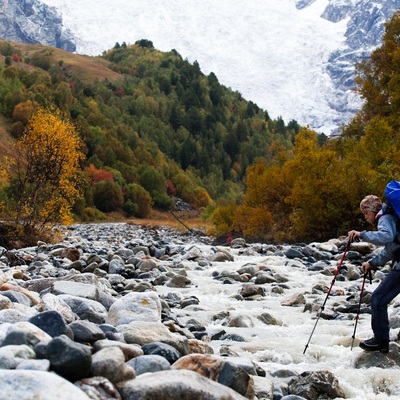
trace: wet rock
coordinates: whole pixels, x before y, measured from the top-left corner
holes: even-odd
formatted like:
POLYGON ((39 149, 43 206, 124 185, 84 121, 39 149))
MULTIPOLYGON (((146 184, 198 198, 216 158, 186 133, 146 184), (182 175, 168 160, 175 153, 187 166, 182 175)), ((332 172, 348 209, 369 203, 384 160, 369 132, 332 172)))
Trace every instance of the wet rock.
POLYGON ((289 247, 284 253, 286 257, 290 259, 299 258, 303 258, 304 256, 303 251, 302 253, 301 248, 289 247))
POLYGON ((324 261, 329 260, 333 258, 333 256, 330 252, 326 251, 316 250, 313 253, 313 257, 318 260, 322 260, 324 261))
POLYGON ((175 275, 173 276, 165 282, 165 286, 177 288, 181 288, 189 286, 192 283, 190 279, 185 276, 177 275, 175 275))
POLYGON ((233 261, 234 259, 234 258, 231 254, 226 251, 223 251, 219 250, 214 254, 207 257, 207 260, 211 262, 224 262, 233 261))
POLYGON ((245 298, 251 297, 256 295, 263 296, 265 295, 265 291, 263 287, 252 283, 247 283, 242 286, 242 287, 239 293, 239 294, 245 298))
POLYGON ((359 369, 362 368, 369 368, 374 367, 381 368, 385 368, 400 367, 400 355, 399 353, 400 347, 394 343, 390 343, 389 349, 389 353, 371 352, 363 352, 359 355, 355 361, 355 368, 359 369))
POLYGON ((198 298, 191 296, 191 297, 183 299, 180 303, 180 307, 183 308, 187 307, 191 305, 198 305, 200 303, 198 298))
POLYGON ((222 270, 220 273, 220 277, 223 278, 229 278, 233 280, 234 281, 242 282, 243 280, 242 276, 237 272, 236 271, 222 270))
POLYGON ((196 246, 192 246, 194 247, 189 248, 183 258, 183 259, 190 260, 195 260, 198 258, 202 257, 203 255, 202 251, 196 246))
POLYGON ((233 389, 245 397, 252 397, 254 394, 253 382, 249 374, 242 368, 229 362, 224 361, 222 358, 215 355, 204 355, 195 354, 182 357, 172 365, 172 369, 183 369, 197 372, 197 373, 233 389))
POLYGON ((283 322, 279 319, 268 313, 264 313, 256 317, 260 320, 260 321, 267 325, 278 325, 282 326, 283 324, 283 322))
POLYGON ((142 346, 142 348, 144 355, 158 355, 164 357, 171 365, 181 357, 181 355, 178 350, 172 346, 165 343, 159 342, 152 342, 146 344, 142 346))
POLYGON ((339 384, 339 382, 331 372, 327 371, 316 371, 308 372, 308 371, 301 374, 289 382, 289 390, 290 394, 301 396, 311 400, 317 400, 323 398, 333 399, 338 398, 345 398, 345 394, 339 384))
POLYGON ((249 316, 243 315, 237 315, 230 318, 227 325, 227 326, 232 327, 243 327, 247 328, 254 327, 254 323, 253 319, 249 316))
POLYGON ((359 267, 351 265, 352 266, 349 266, 346 273, 344 274, 348 280, 353 281, 357 280, 363 276, 359 267))
POLYGON ((230 246, 233 248, 240 248, 247 247, 247 243, 246 243, 245 239, 241 238, 236 238, 231 241, 230 246))
POLYGON ((306 300, 303 294, 301 293, 297 293, 281 301, 281 305, 284 306, 296 306, 301 305, 306 303, 306 300))
POLYGON ((275 283, 277 282, 276 278, 271 275, 270 273, 265 272, 262 272, 258 273, 254 281, 255 284, 260 285, 268 283, 275 283))

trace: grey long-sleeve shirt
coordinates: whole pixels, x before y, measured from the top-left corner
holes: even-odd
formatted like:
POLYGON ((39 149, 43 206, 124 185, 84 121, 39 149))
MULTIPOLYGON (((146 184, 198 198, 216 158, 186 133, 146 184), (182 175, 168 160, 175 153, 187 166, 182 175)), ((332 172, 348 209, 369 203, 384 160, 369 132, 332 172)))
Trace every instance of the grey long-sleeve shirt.
POLYGON ((384 203, 381 211, 377 214, 378 223, 376 231, 368 231, 364 230, 360 232, 360 239, 378 246, 384 246, 383 249, 369 260, 371 267, 377 267, 382 266, 394 258, 394 251, 400 248, 399 244, 394 242, 396 237, 396 222, 394 216, 390 214, 384 214, 386 206, 384 203))

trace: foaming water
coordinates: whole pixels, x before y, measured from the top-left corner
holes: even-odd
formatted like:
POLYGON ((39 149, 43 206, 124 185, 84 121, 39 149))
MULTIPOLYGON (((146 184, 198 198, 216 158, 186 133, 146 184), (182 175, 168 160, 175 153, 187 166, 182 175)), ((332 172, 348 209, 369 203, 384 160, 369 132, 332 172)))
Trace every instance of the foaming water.
MULTIPOLYGON (((179 294, 181 298, 194 296, 199 299, 199 305, 173 310, 178 321, 184 324, 191 319, 195 319, 207 327, 207 332, 211 335, 222 331, 242 337, 245 341, 222 341, 214 340, 209 343, 216 354, 221 354, 219 350, 228 348, 231 353, 254 362, 270 374, 283 370, 298 372, 328 370, 338 379, 347 399, 362 400, 400 399, 400 368, 396 366, 389 368, 355 368, 355 362, 363 351, 358 347, 359 341, 371 336, 370 314, 360 314, 353 349, 351 349, 355 321, 353 315, 345 315, 340 319, 327 320, 320 317, 316 326, 316 311, 304 311, 304 304, 297 306, 285 306, 281 304, 283 300, 300 293, 306 297, 308 303, 317 302, 321 306, 327 294, 311 295, 313 286, 320 284, 330 287, 333 276, 325 276, 319 273, 311 273, 299 263, 292 267, 287 266, 283 258, 259 256, 242 256, 229 249, 235 256, 235 261, 231 262, 215 263, 211 266, 199 268, 196 262, 185 262, 188 276, 192 283, 191 287, 181 289, 158 286, 157 290, 162 296, 171 292, 179 294), (225 284, 220 280, 214 278, 213 273, 225 271, 234 272, 248 263, 264 266, 287 278, 286 287, 282 294, 275 294, 270 284, 259 285, 264 289, 265 295, 254 301, 238 300, 235 297, 243 287, 243 283, 225 284), (227 324, 227 313, 230 318, 241 315, 248 327, 232 327, 227 324), (274 318, 275 324, 266 325, 258 317, 263 314, 267 314, 274 318)), ((335 283, 325 306, 326 311, 334 305, 345 303, 348 287, 360 286, 360 282, 346 282, 335 283)), ((271 378, 276 386, 282 385, 282 378, 271 378)), ((367 290, 372 291, 376 285, 368 285, 367 290)), ((207 253, 207 247, 202 250, 207 253)), ((392 330, 392 337, 396 333, 392 330)))

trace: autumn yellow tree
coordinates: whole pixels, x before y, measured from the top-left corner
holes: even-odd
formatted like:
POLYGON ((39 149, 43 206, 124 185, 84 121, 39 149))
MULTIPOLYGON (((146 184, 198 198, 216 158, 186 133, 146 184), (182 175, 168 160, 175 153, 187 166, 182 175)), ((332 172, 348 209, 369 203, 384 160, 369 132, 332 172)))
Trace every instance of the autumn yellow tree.
POLYGON ((82 185, 80 162, 85 157, 81 150, 82 146, 78 133, 74 126, 60 110, 54 108, 48 109, 41 108, 30 118, 23 136, 15 143, 13 155, 8 159, 7 170, 9 185, 7 192, 9 201, 8 208, 16 222, 24 227, 25 232, 29 232, 34 228, 39 230, 44 228, 49 223, 60 223, 67 224, 73 221, 71 210, 74 203, 81 195, 82 185))
POLYGON ((265 161, 260 160, 247 169, 246 182, 246 191, 242 203, 238 208, 234 220, 234 225, 237 231, 242 232, 246 236, 260 238, 266 240, 282 240, 287 239, 288 229, 287 225, 289 212, 285 199, 290 192, 285 180, 282 168, 278 166, 268 166, 265 161))
POLYGON ((326 147, 319 147, 317 133, 307 128, 302 128, 296 138, 293 157, 282 164, 269 166, 264 162, 258 162, 247 169, 246 184, 246 193, 235 217, 236 226, 246 235, 273 241, 288 241, 311 240, 334 237, 338 232, 340 218, 343 211, 348 205, 343 194, 340 160, 336 152, 326 147))
POLYGON ((340 175, 340 161, 336 153, 328 148, 318 146, 318 140, 316 132, 303 127, 296 138, 294 150, 294 158, 286 163, 283 168, 290 179, 289 184, 291 188, 291 193, 286 199, 292 210, 289 217, 293 227, 294 240, 314 240, 325 239, 336 236, 338 226, 337 222, 343 209, 342 182, 345 177, 340 175))

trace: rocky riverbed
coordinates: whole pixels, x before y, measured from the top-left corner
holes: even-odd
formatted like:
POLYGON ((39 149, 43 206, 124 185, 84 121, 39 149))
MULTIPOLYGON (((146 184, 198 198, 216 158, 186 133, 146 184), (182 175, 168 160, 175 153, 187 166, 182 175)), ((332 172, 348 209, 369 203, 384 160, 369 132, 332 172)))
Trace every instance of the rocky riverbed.
POLYGON ((65 229, 65 240, 55 245, 40 243, 36 246, 15 251, 1 251, 0 265, 0 399, 80 400, 89 399, 158 399, 259 399, 290 400, 313 399, 396 399, 400 397, 398 335, 400 324, 399 302, 390 305, 391 341, 389 354, 365 353, 358 347, 359 340, 371 336, 368 304, 371 293, 390 266, 376 273, 372 283, 366 281, 361 303, 360 294, 363 278, 360 273, 360 263, 378 248, 365 243, 354 243, 344 255, 346 244, 344 238, 321 243, 276 246, 263 243, 247 243, 242 239, 236 239, 228 246, 214 245, 211 239, 198 232, 183 234, 167 228, 151 229, 127 223, 74 225, 65 229), (360 316, 357 327, 354 321, 360 303, 360 316), (343 267, 331 284, 339 263, 343 267), (330 297, 326 296, 331 285, 330 297))

